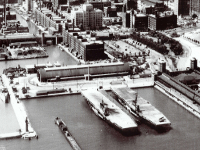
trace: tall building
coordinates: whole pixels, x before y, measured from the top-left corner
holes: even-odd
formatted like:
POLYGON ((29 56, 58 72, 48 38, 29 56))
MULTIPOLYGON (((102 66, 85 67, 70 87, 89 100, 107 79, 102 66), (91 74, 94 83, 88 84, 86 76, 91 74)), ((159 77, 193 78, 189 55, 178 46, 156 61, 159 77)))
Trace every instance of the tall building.
POLYGON ((135 31, 148 31, 148 15, 142 14, 134 14, 133 17, 133 24, 135 31))
POLYGON ((137 0, 125 0, 126 5, 126 9, 129 10, 133 9, 136 10, 137 8, 137 0))
POLYGON ((200 0, 175 0, 174 3, 174 13, 179 16, 180 15, 184 15, 182 16, 186 15, 189 15, 190 13, 190 1, 192 2, 193 1, 198 1, 200 0))
POLYGON ((123 26, 129 28, 133 28, 133 13, 131 9, 130 11, 128 11, 124 12, 123 21, 123 26))
POLYGON ((81 25, 84 30, 97 29, 101 28, 102 26, 102 20, 103 14, 102 10, 97 9, 93 9, 93 6, 90 4, 85 4, 81 7, 75 7, 71 12, 71 18, 73 19, 75 26, 79 27, 81 25))
POLYGON ((177 16, 176 14, 175 16, 173 12, 162 12, 164 13, 155 12, 155 15, 150 14, 148 17, 148 28, 151 30, 163 30, 167 29, 174 28, 177 26, 177 16))
POLYGON ((26 0, 26 3, 27 11, 31 11, 32 9, 32 0, 26 0))
POLYGON ((200 13, 200 0, 190 0, 190 15, 197 14, 199 17, 200 13))

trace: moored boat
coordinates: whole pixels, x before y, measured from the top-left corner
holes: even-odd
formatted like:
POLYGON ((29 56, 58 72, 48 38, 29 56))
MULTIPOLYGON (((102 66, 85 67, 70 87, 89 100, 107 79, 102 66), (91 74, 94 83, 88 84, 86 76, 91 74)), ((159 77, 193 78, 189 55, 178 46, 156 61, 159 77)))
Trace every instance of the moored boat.
POLYGON ((71 134, 68 129, 64 121, 61 119, 57 117, 56 119, 55 117, 55 124, 58 125, 58 126, 63 134, 64 134, 65 137, 71 146, 74 150, 81 150, 81 149, 71 134))
POLYGON ((126 134, 131 134, 131 135, 138 132, 138 128, 136 122, 129 116, 124 112, 117 106, 101 93, 99 91, 93 90, 87 90, 81 92, 83 96, 84 96, 86 101, 95 114, 119 131, 123 134, 128 135, 126 134))
POLYGON ((112 91, 118 98, 117 97, 118 102, 122 105, 128 110, 130 111, 130 113, 137 117, 141 120, 145 122, 156 129, 161 130, 166 130, 171 128, 171 123, 164 114, 157 109, 153 106, 146 100, 137 94, 138 93, 134 91, 127 87, 120 88, 116 88, 112 87, 112 91))

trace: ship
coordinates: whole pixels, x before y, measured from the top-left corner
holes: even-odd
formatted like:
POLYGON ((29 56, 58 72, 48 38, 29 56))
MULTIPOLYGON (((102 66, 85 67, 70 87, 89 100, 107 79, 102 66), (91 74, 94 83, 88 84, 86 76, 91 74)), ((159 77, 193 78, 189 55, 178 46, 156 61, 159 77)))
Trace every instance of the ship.
POLYGON ((65 137, 73 149, 74 150, 81 150, 80 146, 78 144, 73 137, 69 131, 65 123, 61 118, 57 117, 56 119, 55 117, 55 124, 58 125, 58 126, 63 134, 64 134, 65 137))
POLYGON ((140 120, 148 124, 159 131, 168 130, 171 128, 171 123, 164 114, 157 109, 153 106, 152 107, 151 103, 140 96, 139 97, 138 93, 131 89, 127 87, 115 88, 117 87, 111 87, 112 92, 117 96, 117 101, 129 111, 132 115, 136 116, 140 120))
POLYGON ((98 91, 93 89, 89 90, 81 91, 81 93, 85 98, 85 99, 89 106, 96 115, 112 126, 123 134, 126 135, 132 135, 138 133, 138 127, 135 121, 136 120, 134 120, 124 112, 117 106, 104 95, 98 91))

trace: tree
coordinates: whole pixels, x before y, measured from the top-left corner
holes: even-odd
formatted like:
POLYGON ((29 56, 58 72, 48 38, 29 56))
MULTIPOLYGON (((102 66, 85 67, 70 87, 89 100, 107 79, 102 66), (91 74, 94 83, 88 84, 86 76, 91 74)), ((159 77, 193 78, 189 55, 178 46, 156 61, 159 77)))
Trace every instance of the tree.
POLYGON ((198 17, 197 14, 193 14, 192 17, 194 19, 198 17))

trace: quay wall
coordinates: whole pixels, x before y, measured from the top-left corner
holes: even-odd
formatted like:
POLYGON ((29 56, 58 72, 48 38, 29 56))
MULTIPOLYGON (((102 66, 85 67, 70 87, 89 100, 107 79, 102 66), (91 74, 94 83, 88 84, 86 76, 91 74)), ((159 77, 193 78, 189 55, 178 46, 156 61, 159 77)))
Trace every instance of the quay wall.
POLYGON ((185 93, 183 94, 188 97, 188 98, 193 100, 196 103, 200 104, 200 94, 194 91, 179 81, 176 80, 166 74, 161 74, 163 75, 157 76, 156 80, 160 82, 164 85, 168 87, 171 87, 175 89, 181 93, 185 93))
MULTIPOLYGON (((8 91, 10 95, 10 101, 14 110, 15 113, 21 129, 21 132, 19 132, 19 135, 22 135, 26 133, 26 126, 25 121, 27 117, 28 119, 27 114, 25 108, 26 107, 22 104, 24 103, 18 102, 18 101, 15 96, 12 89, 10 84, 9 83, 9 79, 5 76, 7 75, 2 74, 2 80, 5 87, 7 87, 8 91)), ((32 132, 36 134, 36 133, 33 129, 30 123, 29 118, 28 121, 28 128, 29 132, 32 132)))
POLYGON ((158 81, 156 81, 154 87, 169 97, 178 104, 183 107, 187 110, 193 114, 197 117, 200 118, 200 105, 198 103, 194 103, 194 101, 189 98, 182 93, 176 90, 175 88, 171 87, 170 88, 163 84, 158 81))

